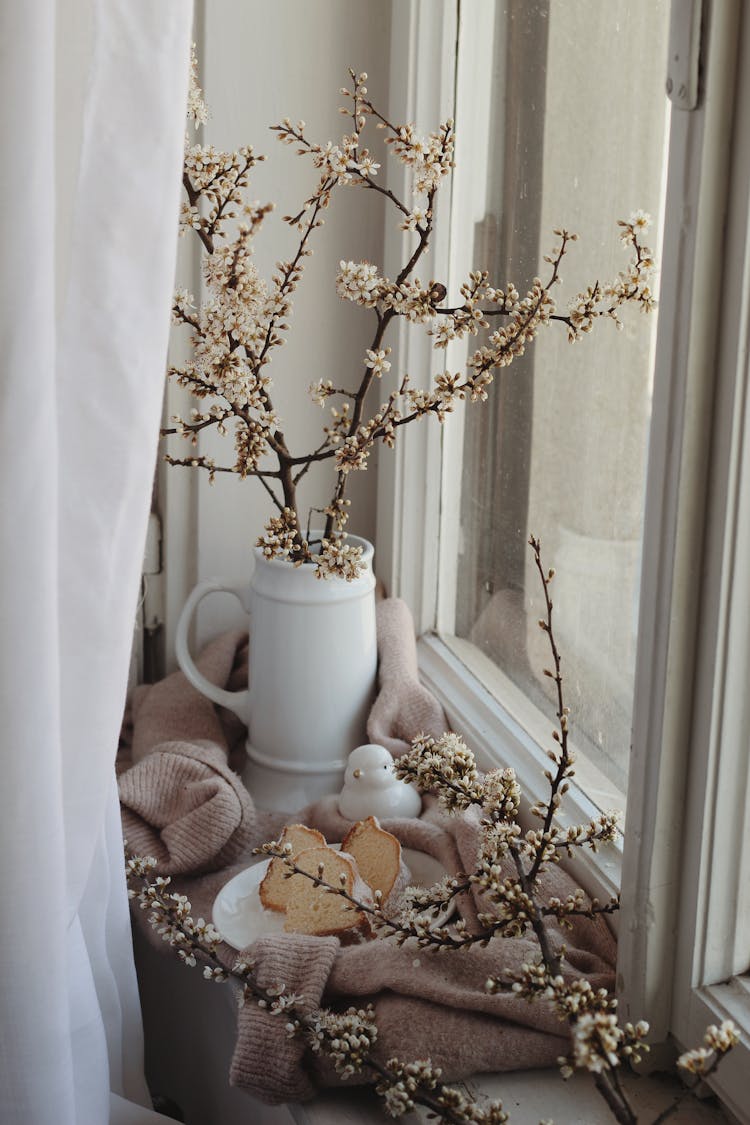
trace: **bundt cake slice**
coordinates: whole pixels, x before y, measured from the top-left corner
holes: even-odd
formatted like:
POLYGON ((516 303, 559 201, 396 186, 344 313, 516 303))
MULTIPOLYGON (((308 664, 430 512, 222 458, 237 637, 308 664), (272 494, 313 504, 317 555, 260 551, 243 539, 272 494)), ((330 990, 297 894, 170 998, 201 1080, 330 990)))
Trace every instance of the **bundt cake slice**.
POLYGON ((398 895, 409 882, 410 874, 402 858, 400 841, 382 828, 375 817, 371 816, 354 824, 342 842, 342 851, 353 856, 360 875, 373 892, 379 891, 381 904, 385 904, 390 897, 398 895))
MULTIPOLYGON (((272 859, 259 888, 260 901, 264 908, 283 913, 286 909, 289 895, 289 887, 288 868, 283 860, 277 857, 272 859)), ((279 840, 280 847, 290 844, 292 848, 291 858, 296 858, 303 850, 326 845, 325 837, 316 830, 300 824, 285 827, 279 840)))
MULTIPOLYGON (((287 882, 286 918, 284 927, 286 931, 321 936, 352 936, 357 932, 370 932, 367 916, 342 897, 315 883, 304 874, 294 874, 287 882)), ((297 866, 311 875, 317 875, 332 887, 342 887, 359 902, 372 903, 371 892, 359 875, 355 864, 351 857, 342 852, 337 852, 327 846, 309 848, 294 859, 297 866)))

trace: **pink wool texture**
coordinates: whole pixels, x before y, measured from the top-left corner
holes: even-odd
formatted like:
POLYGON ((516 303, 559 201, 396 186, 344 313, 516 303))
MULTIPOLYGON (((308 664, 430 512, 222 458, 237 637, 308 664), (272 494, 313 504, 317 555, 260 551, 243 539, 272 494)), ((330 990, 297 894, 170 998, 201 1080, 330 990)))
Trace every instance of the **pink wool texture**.
MULTIPOLYGON (((248 948, 261 985, 284 983, 287 991, 303 996, 307 1011, 322 1005, 338 1009, 374 1003, 378 1028, 377 1058, 430 1058, 449 1082, 480 1073, 551 1065, 569 1048, 565 1028, 545 1003, 532 1004, 510 992, 486 993, 488 976, 510 976, 539 955, 534 939, 493 939, 488 946, 448 955, 382 940, 342 946, 337 939, 281 934, 261 938, 248 948)), ((244 730, 237 719, 196 692, 179 672, 158 684, 137 689, 124 729, 119 781, 124 835, 130 852, 156 857, 160 874, 172 874, 174 891, 188 895, 195 915, 209 918, 218 890, 254 859, 251 849, 278 837, 285 823, 304 823, 321 831, 331 843, 341 841, 352 823, 339 815, 335 795, 288 813, 259 811, 231 765, 242 768, 244 730)), ((439 737, 449 727, 441 706, 419 682, 413 624, 407 606, 396 598, 378 602, 379 691, 368 720, 368 736, 399 756, 419 732, 439 737)), ((328 1062, 285 1034, 284 1021, 247 1002, 238 1012, 237 1040, 230 1068, 230 1081, 270 1104, 308 1100, 322 1087, 340 1082, 328 1062)), ((438 811, 434 798, 426 798, 420 819, 383 820, 383 826, 407 846, 434 856, 452 875, 473 869, 478 851, 479 810, 449 818, 438 811)), ((585 976, 595 988, 613 988, 617 945, 602 916, 593 921, 575 918, 569 931, 549 926, 555 945, 565 945, 569 977, 585 976)), ((222 636, 204 650, 197 664, 210 681, 236 690, 247 677, 247 637, 236 632, 222 636)), ((563 899, 576 884, 557 866, 545 875, 545 892, 563 899)), ((477 901, 467 894, 457 904, 471 931, 476 929, 477 901)), ((231 968, 238 952, 223 944, 219 956, 231 968)), ((137 911, 136 916, 156 946, 169 952, 137 911)), ((369 1080, 356 1075, 346 1085, 369 1080)))

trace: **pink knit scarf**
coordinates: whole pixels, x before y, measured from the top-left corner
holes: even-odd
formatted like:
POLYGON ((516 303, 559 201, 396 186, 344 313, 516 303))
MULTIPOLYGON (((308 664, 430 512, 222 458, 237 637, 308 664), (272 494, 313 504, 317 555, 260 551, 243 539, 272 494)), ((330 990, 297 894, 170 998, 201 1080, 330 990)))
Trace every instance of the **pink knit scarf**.
MULTIPOLYGON (((483 1072, 549 1065, 568 1048, 565 1030, 549 1008, 508 993, 487 994, 487 976, 512 975, 539 953, 532 939, 493 939, 487 947, 446 955, 380 940, 342 947, 337 939, 284 934, 260 938, 251 948, 260 985, 283 982, 312 1008, 322 1004, 339 1008, 372 1000, 377 1014, 379 1057, 431 1058, 448 1081, 483 1072)), ((160 683, 137 689, 124 731, 119 781, 124 834, 131 852, 156 857, 160 873, 173 875, 174 888, 190 898, 195 916, 209 917, 219 888, 255 859, 251 849, 279 835, 284 824, 303 822, 322 831, 330 843, 340 841, 351 824, 339 815, 334 797, 288 813, 260 812, 232 767, 242 764, 244 730, 234 716, 212 705, 177 672, 160 683)), ((418 732, 439 736, 448 726, 441 706, 418 681, 414 630, 407 607, 396 598, 378 603, 379 691, 368 722, 368 736, 398 756, 418 732)), ((250 1002, 239 1009, 237 1038, 229 1080, 271 1104, 311 1098, 320 1086, 339 1082, 331 1068, 284 1032, 283 1022, 250 1002)), ((459 818, 446 818, 428 798, 421 818, 382 822, 404 845, 434 855, 452 875, 474 868, 479 822, 473 811, 459 818)), ((554 935, 558 944, 565 944, 570 976, 584 975, 596 987, 613 988, 616 945, 602 917, 593 922, 574 918, 572 929, 554 935)), ((247 677, 247 645, 243 634, 226 634, 205 649, 197 664, 208 679, 222 687, 240 688, 247 677)), ((575 888, 572 879, 557 866, 547 874, 547 893, 563 898, 575 888)), ((476 904, 468 895, 458 906, 470 927, 476 922, 476 904)), ((229 968, 238 954, 226 944, 220 954, 229 968)), ((156 946, 167 948, 149 931, 156 946)))

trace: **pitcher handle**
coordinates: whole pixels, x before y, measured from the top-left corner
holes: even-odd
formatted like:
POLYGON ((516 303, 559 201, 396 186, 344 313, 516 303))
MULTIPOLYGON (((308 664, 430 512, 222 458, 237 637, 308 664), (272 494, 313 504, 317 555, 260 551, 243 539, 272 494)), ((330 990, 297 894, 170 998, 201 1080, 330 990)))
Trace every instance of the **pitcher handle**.
POLYGON ((213 684, 198 670, 191 656, 188 645, 188 631, 195 610, 202 599, 210 593, 219 592, 230 593, 240 601, 245 611, 249 613, 247 585, 230 585, 219 579, 208 579, 198 583, 189 596, 183 608, 178 622, 175 639, 176 655, 180 667, 192 686, 212 701, 232 711, 247 725, 249 718, 249 693, 248 689, 237 691, 228 691, 213 684))

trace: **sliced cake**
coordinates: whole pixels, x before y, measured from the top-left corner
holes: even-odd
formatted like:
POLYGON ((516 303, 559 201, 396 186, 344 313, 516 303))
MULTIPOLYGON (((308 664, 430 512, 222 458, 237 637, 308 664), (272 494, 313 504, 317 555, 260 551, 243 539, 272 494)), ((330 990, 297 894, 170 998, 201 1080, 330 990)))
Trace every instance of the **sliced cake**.
MULTIPOLYGON (((289 894, 289 880, 286 876, 289 869, 281 858, 273 858, 259 888, 259 897, 264 908, 280 912, 286 911, 289 894)), ((279 841, 281 849, 288 844, 292 847, 291 858, 295 859, 302 851, 326 845, 325 837, 316 830, 300 824, 285 827, 279 841)))
POLYGON ((382 828, 375 817, 371 816, 354 824, 342 842, 341 849, 354 858, 360 875, 373 892, 379 891, 381 904, 385 904, 391 897, 395 899, 408 883, 410 874, 402 858, 400 841, 382 828))
MULTIPOLYGON (((344 898, 327 890, 302 874, 296 874, 286 881, 286 917, 284 927, 286 931, 321 936, 352 937, 358 932, 370 932, 366 914, 358 910, 344 898)), ((356 865, 350 856, 324 845, 303 851, 296 857, 295 862, 300 869, 312 875, 317 875, 332 887, 342 887, 360 902, 372 903, 371 891, 359 876, 356 865)))

